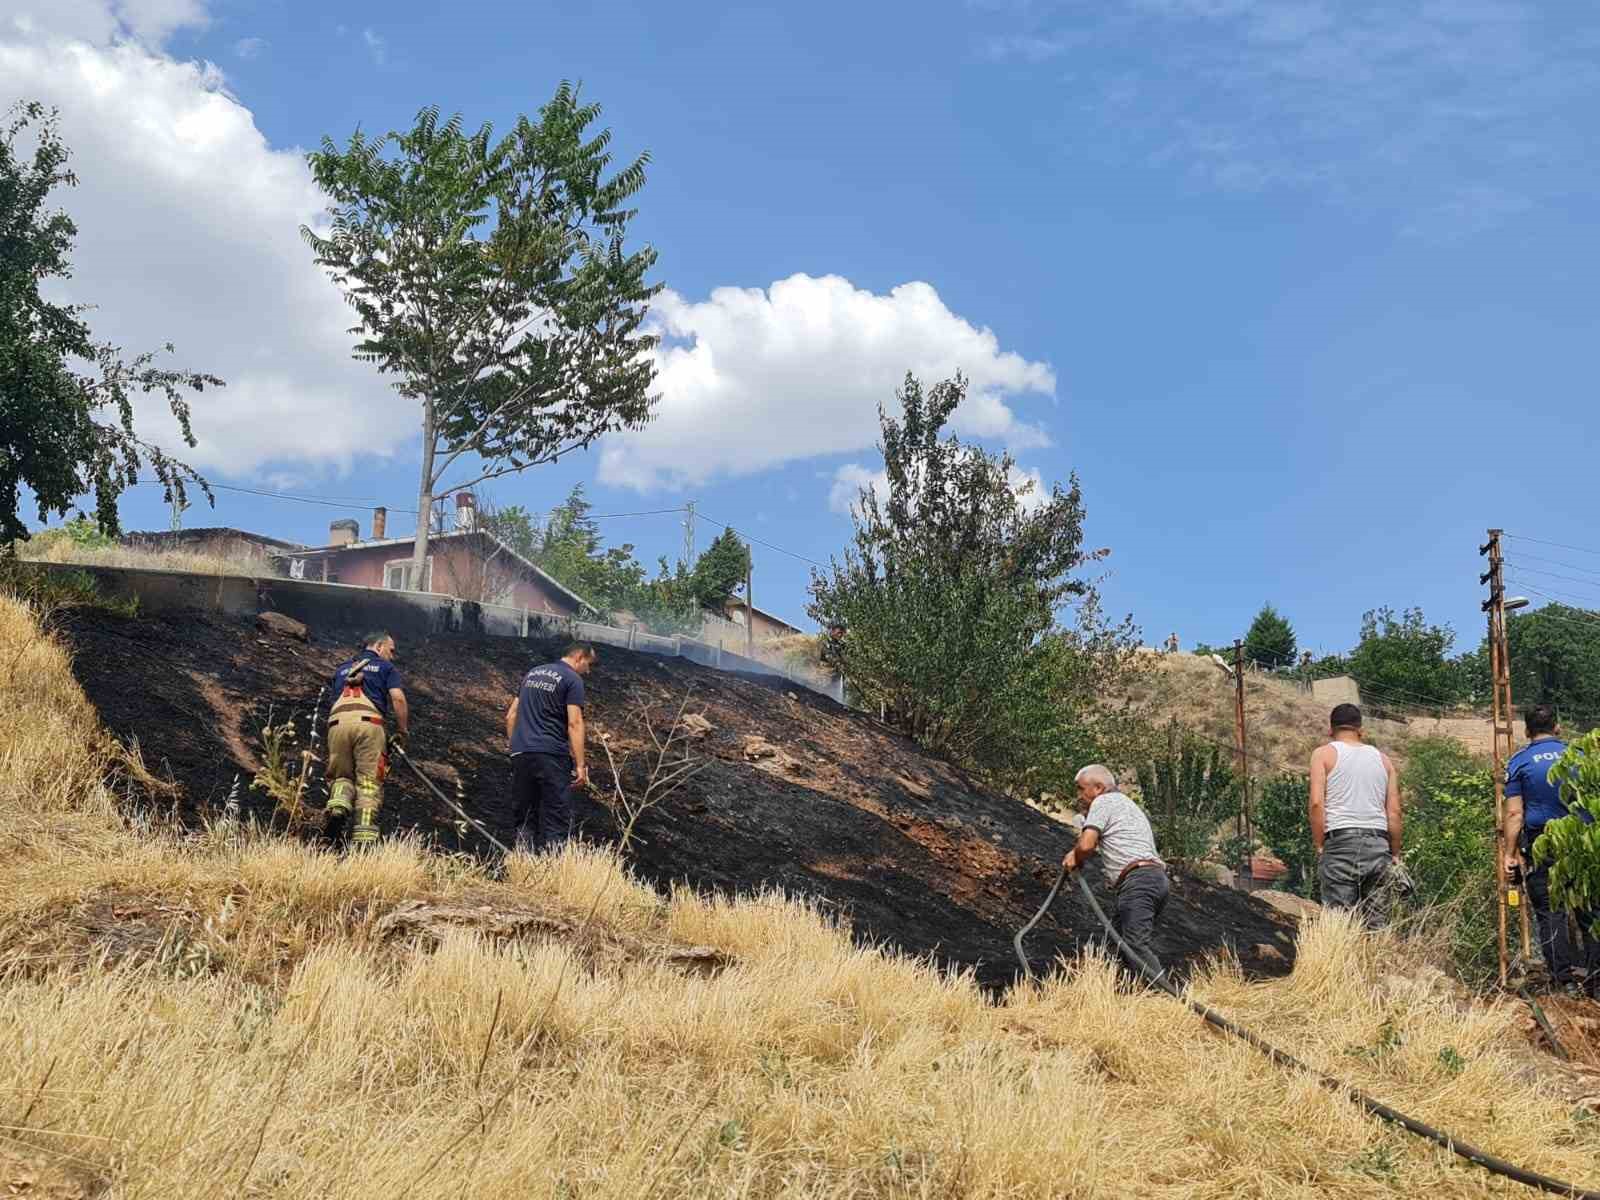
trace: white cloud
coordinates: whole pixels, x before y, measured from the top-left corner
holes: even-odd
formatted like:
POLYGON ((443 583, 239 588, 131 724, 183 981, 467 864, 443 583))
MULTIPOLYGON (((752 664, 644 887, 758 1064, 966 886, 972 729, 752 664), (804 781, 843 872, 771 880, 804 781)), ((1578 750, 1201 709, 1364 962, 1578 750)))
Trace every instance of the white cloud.
POLYGON ((980 50, 983 57, 997 62, 1015 59, 1034 64, 1042 63, 1060 56, 1080 43, 1082 39, 1066 34, 1045 35, 1029 34, 992 35, 981 43, 980 50))
MULTIPOLYGON (((415 442, 415 413, 372 368, 351 358, 350 314, 300 238, 299 226, 321 221, 325 204, 298 149, 271 147, 213 64, 176 61, 158 40, 207 16, 193 0, 123 0, 119 6, 82 0, 24 0, 0 19, 0 74, 12 93, 57 106, 81 185, 56 197, 80 226, 72 276, 60 293, 98 306, 89 316, 95 335, 134 352, 176 342, 175 364, 219 374, 229 386, 197 397, 193 414, 199 449, 184 451, 162 404, 140 404, 142 431, 211 473, 227 476, 275 473, 311 481, 367 456, 400 453, 415 442)), ((859 453, 877 441, 876 405, 890 402, 907 368, 929 383, 964 371, 972 386, 954 425, 961 431, 1022 448, 1049 441, 1037 423, 1014 410, 1019 396, 1052 397, 1056 380, 1049 366, 1001 349, 995 334, 951 312, 930 285, 912 282, 877 295, 840 278, 797 275, 764 289, 722 288, 700 303, 665 293, 652 315, 669 339, 659 352, 660 417, 646 430, 602 443, 601 478, 642 488, 679 485, 821 456, 859 453)))
POLYGON ((813 457, 856 452, 875 444, 878 434, 877 405, 893 403, 894 391, 908 369, 928 384, 961 372, 969 379, 968 398, 952 420, 956 430, 1021 448, 1048 444, 1047 434, 1012 410, 1012 399, 1025 393, 1053 397, 1057 380, 1049 366, 1001 349, 995 334, 954 314, 928 283, 905 283, 882 295, 864 290, 839 277, 797 274, 763 289, 718 288, 702 303, 666 291, 657 301, 653 318, 667 338, 658 355, 660 404, 654 421, 645 430, 608 439, 601 454, 600 479, 641 489, 691 485, 718 476, 738 476, 813 457))
POLYGON ((870 491, 882 502, 887 498, 888 478, 886 470, 873 471, 858 463, 850 463, 838 467, 835 472, 829 495, 829 507, 834 513, 849 514, 857 504, 863 490, 870 491))
POLYGON ((135 352, 175 342, 178 356, 164 361, 221 375, 228 387, 196 397, 192 413, 200 448, 186 451, 160 404, 141 404, 143 431, 208 471, 238 475, 270 465, 311 474, 343 467, 362 454, 391 451, 414 434, 413 413, 369 367, 350 359, 349 312, 299 236, 299 225, 319 221, 325 204, 298 149, 273 149, 255 126, 251 114, 225 92, 223 74, 211 64, 180 63, 127 33, 153 39, 205 18, 198 4, 126 0, 116 7, 49 0, 0 18, 0 73, 10 93, 56 106, 80 185, 55 194, 79 226, 72 276, 58 291, 97 307, 87 317, 96 336, 135 352))
POLYGON ((1460 236, 1586 189, 1594 107, 1600 103, 1600 70, 1591 51, 1595 26, 1580 6, 1541 6, 1526 0, 1123 0, 1119 3, 1025 7, 1011 11, 1009 30, 978 35, 976 47, 992 60, 1063 60, 1062 83, 1102 125, 1105 144, 1153 165, 1182 168, 1191 178, 1223 190, 1306 187, 1356 209, 1397 212, 1402 229, 1433 238, 1460 236))
POLYGON ((54 36, 82 39, 100 45, 116 38, 137 40, 156 47, 179 28, 202 28, 210 23, 204 0, 0 0, 0 38, 54 36))
POLYGON ((258 37, 246 37, 235 42, 233 48, 236 56, 243 59, 255 59, 269 46, 265 39, 258 37))
MULTIPOLYGON (((886 469, 874 471, 858 463, 849 463, 835 469, 829 495, 829 509, 846 516, 856 507, 863 490, 870 490, 882 504, 888 498, 888 477, 886 469)), ((1028 469, 1013 464, 1008 473, 1008 479, 1013 489, 1018 492, 1017 507, 1021 512, 1032 513, 1043 507, 1050 499, 1051 489, 1046 485, 1038 468, 1028 469)))
POLYGON ((386 39, 371 28, 365 28, 362 32, 362 39, 374 62, 380 66, 385 65, 388 57, 388 48, 386 39))

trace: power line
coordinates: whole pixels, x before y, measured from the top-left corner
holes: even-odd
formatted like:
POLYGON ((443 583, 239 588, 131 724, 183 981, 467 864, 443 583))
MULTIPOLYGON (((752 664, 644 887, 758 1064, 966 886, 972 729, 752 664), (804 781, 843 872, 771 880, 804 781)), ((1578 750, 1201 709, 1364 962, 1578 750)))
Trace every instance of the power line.
POLYGON ((1507 559, 1506 566, 1517 571, 1544 576, 1590 587, 1600 587, 1600 579, 1589 579, 1581 577, 1565 575, 1535 567, 1523 565, 1520 561, 1516 562, 1507 559))
MULTIPOLYGON (((209 482, 205 485, 213 490, 225 491, 323 506, 343 508, 358 508, 374 511, 381 506, 389 512, 417 515, 417 510, 375 505, 361 501, 327 497, 301 496, 265 490, 209 482)), ((138 486, 160 485, 160 480, 140 480, 138 486)))
MULTIPOLYGON (((360 499, 298 495, 212 482, 207 484, 211 489, 329 507, 356 508, 372 511, 382 508, 387 512, 416 516, 419 512, 408 508, 371 504, 368 497, 360 499)), ((664 509, 611 513, 585 513, 587 519, 604 520, 680 513, 684 511, 681 507, 664 509)), ((553 515, 567 510, 566 505, 547 510, 536 510, 532 515, 553 515)), ((142 480, 137 483, 142 486, 159 485, 160 480, 142 480)))
MULTIPOLYGON (((1577 617, 1569 617, 1562 614, 1550 613, 1546 609, 1534 610, 1542 613, 1547 620, 1561 621, 1570 624, 1592 628, 1600 625, 1600 613, 1592 613, 1587 610, 1581 609, 1577 610, 1584 615, 1577 617)), ((1550 603, 1559 604, 1563 607, 1570 607, 1559 597, 1524 582, 1521 586, 1550 603)))
POLYGON ((702 512, 696 511, 696 516, 715 525, 719 525, 732 530, 745 540, 756 543, 821 569, 825 564, 798 553, 751 535, 726 523, 713 518, 702 512))
POLYGON ((1570 601, 1574 603, 1563 605, 1589 611, 1597 603, 1593 596, 1581 596, 1542 580, 1537 581, 1523 578, 1519 575, 1516 579, 1517 590, 1525 590, 1550 600, 1560 597, 1564 599, 1555 602, 1570 601))
POLYGON ((1518 554, 1519 560, 1535 561, 1576 570, 1600 577, 1600 567, 1591 567, 1548 558, 1532 554, 1518 554))
MULTIPOLYGON (((1434 709, 1447 709, 1455 707, 1455 702, 1436 696, 1429 696, 1396 687, 1380 688, 1368 685, 1361 685, 1363 699, 1370 695, 1381 701, 1386 701, 1395 707, 1418 707, 1434 709)), ((1269 672, 1264 677, 1289 681, 1299 677, 1291 673, 1280 675, 1269 672)), ((1284 663, 1298 661, 1292 656, 1273 655, 1266 653, 1284 663)))
POLYGON ((1514 540, 1527 542, 1575 552, 1600 556, 1600 550, 1528 537, 1522 535, 1506 534, 1505 537, 1514 540))

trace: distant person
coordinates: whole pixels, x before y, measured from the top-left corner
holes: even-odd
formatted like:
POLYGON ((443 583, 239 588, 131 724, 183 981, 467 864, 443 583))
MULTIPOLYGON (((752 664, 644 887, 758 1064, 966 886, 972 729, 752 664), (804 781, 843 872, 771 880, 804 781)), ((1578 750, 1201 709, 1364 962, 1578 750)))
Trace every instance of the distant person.
MULTIPOLYGON (((1070 874, 1098 853, 1105 879, 1114 893, 1116 931, 1131 952, 1158 972, 1161 968, 1151 940, 1156 922, 1163 912, 1171 889, 1164 862, 1158 855, 1150 822, 1141 808, 1119 790, 1113 773, 1103 765, 1095 764, 1082 768, 1075 777, 1079 806, 1086 811, 1078 841, 1063 859, 1063 866, 1070 874)), ((1142 975, 1140 963, 1122 954, 1137 975, 1142 975)))
POLYGON ((1174 632, 1169 635, 1165 647, 1167 654, 1175 654, 1179 652, 1180 646, 1178 635, 1174 632))
MULTIPOLYGON (((1575 991, 1578 954, 1571 940, 1566 912, 1551 910, 1549 883, 1551 862, 1533 866, 1532 844, 1550 821, 1570 815, 1558 782, 1549 778, 1551 769, 1567 750, 1553 706, 1540 703, 1523 714, 1529 743, 1514 755, 1508 764, 1505 788, 1506 866, 1508 873, 1522 872, 1526 894, 1536 919, 1541 950, 1555 986, 1575 991)), ((1600 984, 1600 941, 1592 932, 1597 913, 1582 909, 1575 914, 1584 934, 1582 955, 1587 987, 1593 995, 1600 984)), ((1585 812, 1582 817, 1587 823, 1593 819, 1585 812)))
POLYGON ((395 745, 403 750, 409 727, 408 706, 399 671, 392 665, 397 643, 387 631, 377 631, 364 638, 364 649, 338 668, 331 683, 332 703, 329 716, 327 777, 331 793, 325 812, 325 829, 328 836, 337 841, 355 808, 355 822, 349 837, 353 846, 372 846, 380 839, 376 821, 382 802, 383 781, 387 770, 386 718, 392 710, 396 722, 395 745))
POLYGON ((515 849, 530 853, 558 850, 571 835, 574 790, 588 787, 583 709, 585 702, 584 678, 598 661, 596 651, 590 643, 571 642, 560 660, 529 670, 504 716, 513 764, 512 806, 516 832, 515 849))
POLYGON ((1309 821, 1313 845, 1317 853, 1322 902, 1328 908, 1355 910, 1369 929, 1383 924, 1379 894, 1399 863, 1402 852, 1402 815, 1398 777, 1390 758, 1362 741, 1362 714, 1355 704, 1336 705, 1330 716, 1330 741, 1312 753, 1310 767, 1309 821))

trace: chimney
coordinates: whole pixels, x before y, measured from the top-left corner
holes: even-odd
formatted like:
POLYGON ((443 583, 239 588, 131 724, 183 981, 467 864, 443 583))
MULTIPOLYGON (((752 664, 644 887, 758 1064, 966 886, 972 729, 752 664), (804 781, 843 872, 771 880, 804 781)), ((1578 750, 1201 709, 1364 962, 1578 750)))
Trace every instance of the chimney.
POLYGON ((373 510, 372 529, 372 539, 381 541, 386 535, 386 507, 378 507, 373 510))
POLYGON ((335 547, 348 545, 359 540, 359 525, 356 520, 347 518, 333 521, 330 525, 329 545, 335 547))
POLYGON ((455 495, 456 515, 455 524, 457 531, 470 532, 477 528, 477 514, 474 495, 469 492, 460 492, 455 495))

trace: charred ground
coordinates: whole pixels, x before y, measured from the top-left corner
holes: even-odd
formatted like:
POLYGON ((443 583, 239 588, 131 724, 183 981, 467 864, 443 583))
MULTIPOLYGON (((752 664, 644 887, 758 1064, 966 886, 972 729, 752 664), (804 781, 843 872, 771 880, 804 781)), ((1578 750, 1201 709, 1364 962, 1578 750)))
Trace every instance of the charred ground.
MULTIPOLYGON (((1010 938, 1039 904, 1071 837, 1069 829, 992 792, 875 721, 813 693, 776 681, 712 671, 689 662, 606 647, 589 682, 589 727, 597 795, 611 786, 598 740, 609 735, 627 786, 639 786, 651 726, 664 736, 682 699, 707 723, 692 745, 708 764, 676 795, 641 819, 631 854, 640 873, 660 887, 682 880, 699 889, 748 894, 770 886, 813 898, 848 920, 856 936, 972 971, 989 987, 1009 983, 1017 971, 1010 938)), ((309 716, 322 686, 357 641, 356 631, 314 631, 309 644, 258 630, 252 622, 193 611, 127 619, 97 610, 79 610, 62 623, 80 682, 111 732, 138 743, 147 765, 179 786, 181 815, 189 822, 219 812, 237 778, 244 811, 269 820, 272 803, 247 786, 263 760, 262 728, 272 719, 309 716)), ((399 662, 413 709, 411 755, 441 782, 460 778, 468 810, 504 841, 511 837, 502 712, 527 666, 559 653, 549 642, 439 636, 401 642, 399 662)), ((1156 943, 1168 963, 1234 950, 1249 971, 1282 973, 1294 954, 1292 925, 1268 907, 1240 893, 1179 875, 1156 943)), ((385 836, 415 829, 447 851, 488 852, 480 837, 458 834, 454 817, 402 766, 390 775, 381 823, 385 836)), ((1064 895, 1028 939, 1037 967, 1091 939, 1096 928, 1085 904, 1064 895)), ((607 808, 591 798, 579 802, 578 826, 591 839, 616 840, 618 827, 607 808)))

